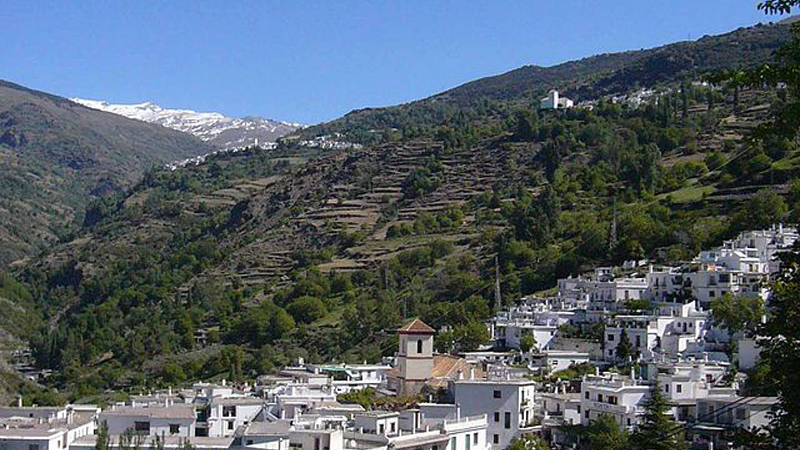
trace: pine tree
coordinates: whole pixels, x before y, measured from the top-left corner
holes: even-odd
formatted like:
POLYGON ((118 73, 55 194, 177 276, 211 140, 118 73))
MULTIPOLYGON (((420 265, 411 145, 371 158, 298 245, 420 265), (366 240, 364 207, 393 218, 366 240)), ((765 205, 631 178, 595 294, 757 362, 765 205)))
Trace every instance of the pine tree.
POLYGON ((108 432, 108 428, 106 424, 102 424, 99 428, 97 432, 97 436, 96 441, 94 448, 96 450, 109 450, 110 438, 108 432))
POLYGON ((623 327, 620 337, 619 343, 616 349, 617 358, 626 363, 629 362, 630 358, 634 356, 634 349, 632 344, 624 328, 623 327))
POLYGON ((666 401, 661 392, 659 383, 656 381, 651 390, 650 397, 645 405, 646 412, 642 422, 637 427, 630 439, 630 450, 680 450, 686 448, 686 444, 683 438, 683 432, 668 413, 666 401))

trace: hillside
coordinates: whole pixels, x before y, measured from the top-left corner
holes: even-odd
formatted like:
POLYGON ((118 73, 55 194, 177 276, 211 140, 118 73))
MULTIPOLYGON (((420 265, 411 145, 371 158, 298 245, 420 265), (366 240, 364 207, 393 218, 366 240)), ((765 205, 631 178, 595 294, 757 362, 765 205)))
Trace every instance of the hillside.
POLYGON ((742 28, 718 36, 705 36, 695 41, 680 42, 650 49, 598 55, 549 67, 529 65, 499 75, 482 78, 419 101, 392 107, 355 110, 339 119, 299 131, 302 136, 308 136, 341 133, 358 142, 374 142, 395 138, 396 133, 386 131, 393 129, 425 128, 465 123, 480 124, 495 103, 524 106, 538 105, 538 101, 549 89, 557 89, 576 101, 595 100, 603 95, 623 94, 640 87, 653 87, 683 78, 697 79, 706 74, 723 69, 751 67, 770 60, 774 51, 789 38, 791 26, 786 22, 742 28))
MULTIPOLYGON (((554 286, 557 279, 600 265, 611 265, 645 257, 662 264, 680 261, 741 231, 800 217, 800 185, 792 182, 800 172, 800 153, 793 142, 750 143, 743 137, 767 118, 783 96, 781 90, 713 88, 677 69, 656 81, 648 77, 641 59, 609 74, 607 80, 643 76, 622 94, 649 87, 653 93, 640 104, 615 103, 601 96, 593 107, 541 112, 512 100, 475 98, 476 108, 451 107, 449 127, 426 127, 427 108, 406 106, 413 121, 399 128, 385 123, 374 131, 387 137, 374 144, 342 150, 310 149, 285 138, 275 151, 251 148, 239 153, 213 155, 203 164, 174 170, 152 169, 132 188, 92 205, 78 233, 13 272, 28 287, 44 320, 28 336, 38 366, 57 371, 48 383, 80 399, 118 388, 216 378, 240 379, 267 372, 299 355, 311 362, 376 360, 395 349, 391 331, 407 317, 419 316, 439 330, 438 351, 471 351, 486 339, 482 321, 492 313, 495 257, 499 263, 503 304, 554 286)), ((780 30, 774 26, 735 31, 741 37, 780 30)), ((573 86, 599 86, 595 72, 589 72, 573 86)), ((364 123, 354 122, 343 134, 357 137, 364 123)), ((743 41, 729 38, 725 45, 739 47, 743 41)), ((345 128, 350 117, 329 126, 345 128)), ((730 48, 719 48, 719 54, 734 54, 730 48)))
MULTIPOLYGON (((32 342, 40 366, 60 370, 54 385, 88 394, 110 387, 123 388, 151 380, 174 384, 186 379, 254 375, 301 355, 311 361, 376 359, 391 349, 391 338, 384 333, 408 316, 419 315, 435 326, 453 326, 442 349, 470 349, 481 339, 478 323, 491 312, 493 256, 500 256, 503 302, 552 286, 556 279, 593 266, 646 256, 665 263, 679 260, 740 230, 775 218, 769 214, 745 214, 753 205, 748 199, 767 185, 784 193, 797 171, 795 149, 757 151, 745 158, 741 134, 766 118, 772 91, 742 91, 737 113, 729 93, 694 86, 686 92, 687 108, 657 109, 653 104, 630 110, 604 103, 592 111, 577 109, 564 114, 519 115, 514 109, 496 113, 506 116, 467 145, 453 145, 431 137, 319 154, 287 145, 274 152, 256 149, 214 157, 202 165, 170 171, 151 171, 133 190, 91 211, 91 219, 73 241, 61 244, 17 274, 37 291, 48 324, 32 342), (618 228, 617 245, 610 243, 609 231, 616 209, 618 228)), ((680 93, 667 90, 660 97, 664 105, 679 105, 680 93)))
POLYGON ((73 229, 73 221, 81 216, 84 208, 92 199, 122 191, 132 186, 149 167, 171 161, 183 159, 210 151, 211 147, 186 134, 84 107, 63 98, 36 91, 8 82, 0 81, 0 267, 24 257, 33 256, 73 229))

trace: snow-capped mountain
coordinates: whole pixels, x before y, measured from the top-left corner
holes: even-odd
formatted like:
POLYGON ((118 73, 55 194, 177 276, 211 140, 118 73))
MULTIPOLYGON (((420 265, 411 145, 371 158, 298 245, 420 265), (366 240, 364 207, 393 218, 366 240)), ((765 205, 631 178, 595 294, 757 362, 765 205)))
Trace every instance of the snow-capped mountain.
POLYGON ((112 104, 102 101, 72 98, 72 101, 88 107, 151 123, 156 123, 169 128, 192 134, 204 141, 223 149, 242 147, 258 143, 274 142, 278 138, 302 127, 302 125, 277 121, 258 117, 231 118, 218 113, 208 113, 189 110, 163 108, 153 103, 149 102, 138 104, 112 104))

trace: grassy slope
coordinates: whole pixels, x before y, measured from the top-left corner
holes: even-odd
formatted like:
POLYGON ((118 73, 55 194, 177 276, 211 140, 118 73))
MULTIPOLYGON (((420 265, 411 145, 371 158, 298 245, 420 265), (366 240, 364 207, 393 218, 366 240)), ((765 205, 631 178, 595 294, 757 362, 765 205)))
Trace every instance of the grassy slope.
POLYGON ((121 191, 132 186, 148 167, 205 153, 211 149, 193 137, 158 126, 86 108, 59 97, 26 88, 0 80, 0 266, 20 258, 34 255, 73 228, 73 220, 81 216, 83 209, 91 199, 121 191))

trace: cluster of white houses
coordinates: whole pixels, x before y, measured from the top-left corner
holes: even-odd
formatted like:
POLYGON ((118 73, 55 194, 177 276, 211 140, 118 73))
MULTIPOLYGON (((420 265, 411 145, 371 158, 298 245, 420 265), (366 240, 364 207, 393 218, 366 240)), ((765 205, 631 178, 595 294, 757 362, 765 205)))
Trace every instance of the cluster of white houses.
MULTIPOLYGON (((487 324, 496 342, 492 348, 457 356, 434 353, 435 330, 417 318, 398 330, 398 353, 379 364, 298 364, 275 375, 260 376, 254 385, 196 384, 190 388, 131 397, 129 401, 102 409, 86 405, 70 405, 61 408, 17 407, 0 408, 0 445, 10 450, 94 449, 100 427, 107 429, 111 448, 118 447, 122 436, 134 436, 143 448, 159 435, 166 448, 180 448, 187 442, 199 450, 245 449, 250 450, 502 450, 515 438, 528 433, 542 434, 558 447, 570 446, 562 425, 587 425, 602 415, 613 417, 621 428, 633 429, 642 418, 644 405, 655 386, 662 390, 676 421, 683 425, 695 448, 722 448, 729 427, 763 425, 777 399, 766 397, 740 397, 737 381, 728 376, 731 364, 724 350, 733 337, 714 325, 708 313, 709 302, 726 294, 768 296, 763 283, 777 268, 774 255, 791 247, 799 236, 794 228, 777 227, 769 230, 748 232, 714 250, 704 252, 685 266, 656 268, 641 262, 628 264, 623 268, 600 268, 589 276, 559 280, 557 296, 525 299, 518 305, 500 312, 487 324), (426 399, 395 410, 367 409, 357 404, 339 402, 340 395, 370 387, 381 395, 414 396, 426 399), (562 381, 557 372, 578 367, 589 368, 581 378, 562 381), (644 314, 627 312, 632 300, 651 304, 644 314), (626 361, 620 361, 618 347, 624 338, 631 345, 626 361), (532 351, 516 351, 529 334, 535 339, 532 351), (637 360, 625 374, 612 368, 637 360), (603 334, 587 340, 590 330, 603 334)), ((739 366, 752 366, 757 358, 757 345, 745 340, 739 345, 739 366)))

